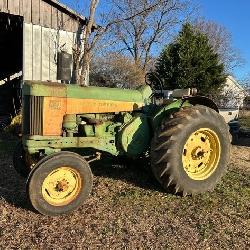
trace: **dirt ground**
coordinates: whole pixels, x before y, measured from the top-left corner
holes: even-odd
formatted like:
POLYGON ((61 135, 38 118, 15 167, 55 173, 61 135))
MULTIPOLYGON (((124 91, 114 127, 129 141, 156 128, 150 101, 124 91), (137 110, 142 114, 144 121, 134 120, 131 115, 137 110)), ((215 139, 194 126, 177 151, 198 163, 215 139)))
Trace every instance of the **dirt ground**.
POLYGON ((91 198, 77 211, 72 214, 53 218, 43 216, 34 212, 27 203, 25 193, 25 180, 19 177, 15 172, 12 165, 12 151, 17 139, 0 137, 0 249, 113 249, 250 249, 250 138, 241 139, 239 146, 233 146, 232 157, 228 173, 213 193, 183 198, 163 191, 152 177, 150 172, 144 166, 131 166, 109 165, 105 163, 101 163, 92 168, 94 175, 94 186, 91 198))

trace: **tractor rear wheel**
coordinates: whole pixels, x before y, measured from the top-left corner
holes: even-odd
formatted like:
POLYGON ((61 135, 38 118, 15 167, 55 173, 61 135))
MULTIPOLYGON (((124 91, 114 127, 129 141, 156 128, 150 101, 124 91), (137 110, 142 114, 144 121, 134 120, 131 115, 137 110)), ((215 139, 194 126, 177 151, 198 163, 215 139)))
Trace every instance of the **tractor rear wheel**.
POLYGON ((82 204, 88 197, 92 190, 92 185, 93 179, 91 170, 87 161, 79 155, 71 152, 61 152, 46 157, 39 162, 37 164, 30 174, 27 181, 27 189, 28 197, 33 207, 40 213, 45 215, 54 216, 68 213, 73 211, 80 207, 82 204))
POLYGON ((230 149, 231 147, 229 129, 222 116, 215 111, 207 107, 198 105, 192 107, 184 108, 173 114, 171 118, 168 118, 163 121, 152 142, 151 149, 151 164, 152 170, 156 178, 165 189, 174 188, 176 193, 181 193, 184 195, 202 193, 208 191, 212 191, 225 172, 230 158, 230 149))

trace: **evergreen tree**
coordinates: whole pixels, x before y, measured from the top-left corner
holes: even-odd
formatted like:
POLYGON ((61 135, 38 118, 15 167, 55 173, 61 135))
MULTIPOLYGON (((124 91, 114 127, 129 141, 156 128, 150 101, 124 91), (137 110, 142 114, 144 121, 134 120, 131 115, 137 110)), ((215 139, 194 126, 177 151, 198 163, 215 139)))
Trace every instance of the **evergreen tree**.
POLYGON ((155 72, 157 76, 163 80, 165 90, 166 89, 172 89, 193 87, 198 89, 199 94, 208 95, 206 94, 217 92, 225 82, 226 78, 224 71, 224 65, 220 63, 219 57, 217 53, 215 53, 209 43, 207 36, 193 28, 191 24, 184 24, 183 27, 175 41, 165 47, 156 63, 156 67, 155 72))

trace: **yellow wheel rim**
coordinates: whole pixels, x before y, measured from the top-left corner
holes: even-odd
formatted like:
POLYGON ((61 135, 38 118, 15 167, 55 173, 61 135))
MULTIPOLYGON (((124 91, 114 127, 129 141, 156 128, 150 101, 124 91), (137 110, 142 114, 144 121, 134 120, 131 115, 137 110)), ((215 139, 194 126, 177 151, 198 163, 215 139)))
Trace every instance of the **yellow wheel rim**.
POLYGON ((204 180, 208 178, 213 174, 217 167, 220 159, 221 149, 220 141, 217 134, 213 130, 206 128, 202 128, 192 133, 188 139, 184 147, 183 151, 182 160, 183 166, 188 176, 194 180, 204 180))
POLYGON ((69 167, 61 167, 53 171, 47 176, 43 182, 42 187, 42 194, 44 199, 50 204, 54 206, 62 206, 67 205, 70 203, 79 195, 82 184, 81 182, 81 178, 79 172, 69 167))

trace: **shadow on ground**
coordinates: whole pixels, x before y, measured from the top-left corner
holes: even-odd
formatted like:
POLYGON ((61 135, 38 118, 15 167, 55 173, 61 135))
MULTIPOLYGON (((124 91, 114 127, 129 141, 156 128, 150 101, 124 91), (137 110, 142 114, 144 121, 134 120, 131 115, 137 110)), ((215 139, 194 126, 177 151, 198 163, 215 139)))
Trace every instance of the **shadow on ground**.
MULTIPOLYGON (((159 183, 154 178, 149 165, 147 159, 126 162, 124 161, 117 161, 115 157, 111 157, 106 155, 99 161, 95 162, 91 164, 91 168, 94 176, 99 177, 109 178, 115 180, 122 180, 122 181, 147 190, 151 190, 155 191, 164 192, 159 183)), ((0 182, 0 199, 2 198, 8 203, 20 208, 31 209, 26 196, 26 180, 18 175, 15 170, 13 166, 12 157, 15 146, 19 140, 16 138, 10 138, 0 135, 0 165, 1 169, 0 182)))
MULTIPOLYGON (((114 163, 115 158, 110 157, 106 156, 100 161, 96 162, 91 165, 92 173, 96 176, 113 179, 114 180, 121 180, 125 182, 144 189, 155 191, 164 192, 160 185, 154 177, 149 164, 149 159, 144 159, 131 161, 121 160, 123 161, 118 161, 114 163)), ((171 190, 168 191, 171 192, 171 190)))
POLYGON ((0 198, 5 199, 8 203, 12 204, 17 207, 27 208, 28 205, 25 192, 25 179, 19 176, 16 172, 13 167, 12 160, 13 151, 18 141, 18 139, 14 137, 10 138, 0 134, 0 166, 1 170, 0 179, 0 198))
MULTIPOLYGON (((147 190, 165 193, 167 191, 164 191, 158 182, 154 177, 149 164, 149 159, 144 159, 133 161, 117 160, 117 158, 104 155, 102 160, 92 163, 91 168, 94 176, 99 177, 108 178, 114 180, 119 180, 137 187, 147 190)), ((14 148, 17 143, 17 138, 5 138, 0 135, 0 164, 1 168, 0 183, 0 198, 4 198, 9 203, 22 208, 31 209, 26 197, 25 184, 26 180, 17 174, 13 167, 12 156, 14 148)), ((241 137, 237 145, 244 146, 250 146, 250 138, 245 137, 241 137)), ((169 189, 168 193, 172 194, 173 190, 169 189)))

